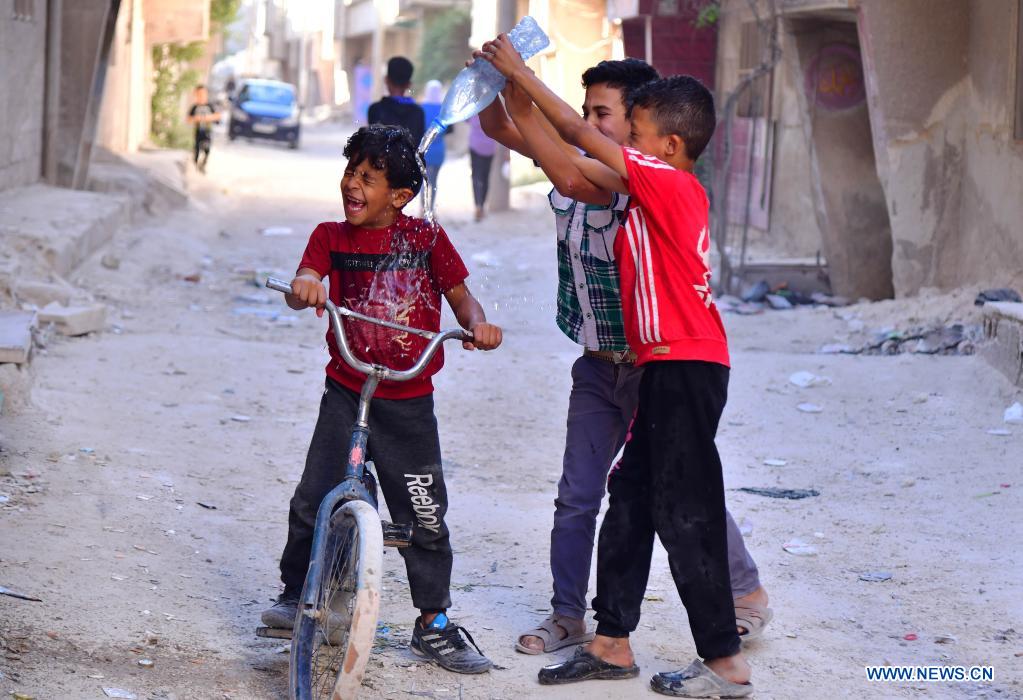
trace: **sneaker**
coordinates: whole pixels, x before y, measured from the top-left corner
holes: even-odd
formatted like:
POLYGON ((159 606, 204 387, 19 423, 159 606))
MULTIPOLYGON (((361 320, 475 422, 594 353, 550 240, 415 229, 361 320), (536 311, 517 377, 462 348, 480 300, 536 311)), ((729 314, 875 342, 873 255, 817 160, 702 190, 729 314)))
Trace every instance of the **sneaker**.
POLYGON ((263 611, 261 617, 262 622, 268 627, 282 629, 293 629, 298 609, 298 594, 286 591, 277 598, 273 606, 263 611))
POLYGON ((480 650, 467 630, 449 621, 446 615, 441 612, 429 626, 423 627, 421 618, 417 619, 410 647, 414 653, 431 661, 452 672, 466 674, 477 674, 489 671, 494 665, 480 650), (462 638, 463 634, 475 651, 462 638))

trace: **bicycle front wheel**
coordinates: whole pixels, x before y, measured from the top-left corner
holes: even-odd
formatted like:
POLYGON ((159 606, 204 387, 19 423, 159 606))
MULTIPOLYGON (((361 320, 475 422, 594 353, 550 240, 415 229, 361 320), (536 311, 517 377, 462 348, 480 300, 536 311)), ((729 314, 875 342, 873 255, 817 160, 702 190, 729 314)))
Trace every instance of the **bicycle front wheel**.
POLYGON ((365 501, 349 501, 332 514, 321 566, 307 577, 302 596, 303 602, 311 591, 315 591, 313 606, 301 604, 292 642, 292 658, 290 678, 291 696, 300 700, 350 700, 357 697, 375 636, 379 607, 382 572, 383 542, 379 513, 365 501))

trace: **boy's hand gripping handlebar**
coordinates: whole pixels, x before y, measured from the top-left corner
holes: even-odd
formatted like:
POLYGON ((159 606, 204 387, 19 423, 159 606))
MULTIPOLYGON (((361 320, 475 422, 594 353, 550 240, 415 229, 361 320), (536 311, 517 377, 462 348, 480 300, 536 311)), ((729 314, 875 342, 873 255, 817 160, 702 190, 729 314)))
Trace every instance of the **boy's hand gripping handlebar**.
MULTIPOLYGON (((325 308, 329 316, 335 339, 342 358, 353 368, 367 375, 374 375, 381 379, 398 382, 411 380, 420 374, 426 367, 445 341, 455 339, 471 343, 473 339, 472 333, 459 328, 436 332, 418 329, 358 313, 344 307, 339 307, 328 299, 325 303, 325 308), (429 339, 429 343, 413 366, 406 370, 396 370, 379 365, 371 364, 358 359, 351 350, 341 320, 344 317, 414 334, 429 339)), ((287 294, 292 294, 291 284, 272 277, 266 280, 266 287, 287 294)))

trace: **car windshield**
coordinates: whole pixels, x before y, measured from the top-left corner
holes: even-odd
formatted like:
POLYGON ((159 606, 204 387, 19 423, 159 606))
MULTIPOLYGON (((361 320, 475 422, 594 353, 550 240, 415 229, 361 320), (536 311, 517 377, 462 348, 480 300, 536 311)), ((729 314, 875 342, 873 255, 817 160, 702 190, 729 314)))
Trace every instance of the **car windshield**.
POLYGON ((244 88, 240 97, 240 102, 253 101, 270 103, 282 105, 289 105, 293 103, 294 99, 294 94, 291 86, 257 85, 248 85, 244 88))

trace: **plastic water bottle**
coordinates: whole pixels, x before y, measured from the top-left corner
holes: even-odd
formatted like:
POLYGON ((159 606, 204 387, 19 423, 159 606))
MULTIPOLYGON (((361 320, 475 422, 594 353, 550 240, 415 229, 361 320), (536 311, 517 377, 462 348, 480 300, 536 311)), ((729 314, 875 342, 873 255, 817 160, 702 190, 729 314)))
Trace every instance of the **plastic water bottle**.
MULTIPOLYGON (((447 93, 436 120, 442 128, 466 120, 489 105, 505 85, 506 80, 489 61, 479 57, 457 75, 447 93)), ((525 61, 548 46, 550 42, 548 37, 531 16, 525 16, 508 34, 508 38, 525 61)))
MULTIPOLYGON (((424 175, 424 207, 426 220, 433 223, 433 191, 425 177, 425 167, 421 157, 448 126, 468 119, 488 106, 505 86, 507 80, 488 60, 478 57, 455 77, 447 93, 437 116, 428 127, 418 149, 418 159, 424 175)), ((508 34, 508 38, 525 61, 548 46, 551 41, 532 16, 524 16, 508 34)))

